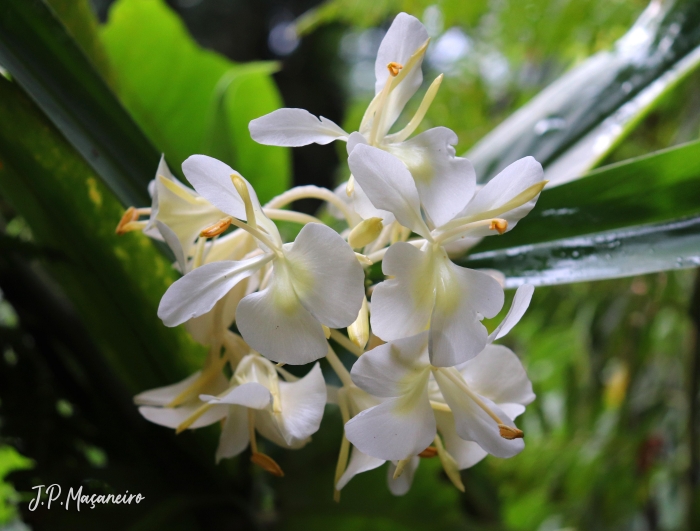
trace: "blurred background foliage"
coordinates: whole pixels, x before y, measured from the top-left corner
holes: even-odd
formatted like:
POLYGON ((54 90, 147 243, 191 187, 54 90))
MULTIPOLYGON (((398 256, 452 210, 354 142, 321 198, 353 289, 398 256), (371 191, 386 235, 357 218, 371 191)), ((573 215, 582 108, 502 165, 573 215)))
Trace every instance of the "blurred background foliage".
MULTIPOLYGON (((356 477, 343 491, 340 505, 332 502, 332 481, 342 425, 332 405, 312 444, 294 453, 266 448, 287 473, 281 480, 250 467, 245 456, 214 466, 215 427, 176 436, 141 419, 130 401, 134 392, 175 381, 197 364, 203 353, 179 330, 164 329, 154 314, 160 296, 176 275, 161 252, 138 233, 118 239, 112 234, 124 203, 147 204, 146 186, 163 151, 175 172, 190 153, 206 153, 225 160, 253 182, 264 201, 293 183, 333 186, 346 175, 344 146, 312 146, 291 150, 258 146, 247 135, 247 121, 283 105, 305 108, 354 130, 373 92, 373 57, 392 16, 404 10, 422 19, 433 40, 424 69, 428 81, 443 71, 446 79, 421 128, 445 125, 458 133, 462 154, 558 78, 581 67, 591 55, 613 49, 649 5, 646 0, 328 0, 46 0, 63 25, 56 26, 41 0, 9 0, 0 6, 0 73, 0 441, 0 528, 17 529, 336 529, 418 530, 427 528, 489 530, 679 530, 700 528, 700 349, 697 338, 700 298, 694 270, 667 271, 629 278, 539 288, 527 315, 506 341, 523 359, 538 396, 522 418, 528 447, 509 461, 490 457, 462 474, 467 493, 456 492, 434 460, 423 460, 410 493, 397 499, 386 490, 386 467, 356 477), (55 483, 101 493, 142 492, 147 501, 138 506, 108 506, 80 511, 27 511, 32 486, 55 483)), ((700 176, 692 143, 669 157, 614 167, 545 194, 529 230, 526 222, 496 246, 506 247, 587 235, 589 225, 560 223, 547 202, 589 197, 587 222, 602 230, 699 214, 700 176), (624 180, 630 184, 608 202, 591 187, 624 180)), ((623 127, 619 136, 592 164, 604 166, 698 139, 700 135, 700 73, 689 67, 623 127)), ((652 8, 678 7, 697 28, 698 1, 651 3, 652 8)), ((671 42, 698 46, 695 35, 670 21, 671 42)), ((627 68, 615 82, 634 81, 635 68, 627 68)), ((298 207, 311 212, 318 206, 311 201, 298 207)), ((662 34, 652 51, 668 45, 662 34)))

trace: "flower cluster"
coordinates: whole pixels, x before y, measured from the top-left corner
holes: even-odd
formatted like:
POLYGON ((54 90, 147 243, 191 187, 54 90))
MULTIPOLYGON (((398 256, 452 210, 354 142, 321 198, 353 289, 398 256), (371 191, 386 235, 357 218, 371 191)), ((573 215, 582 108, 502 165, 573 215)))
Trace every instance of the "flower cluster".
POLYGON ((230 166, 209 157, 195 154, 181 166, 193 190, 176 179, 162 160, 150 189, 152 207, 127 210, 116 232, 139 230, 171 247, 182 275, 164 294, 157 313, 167 327, 184 324, 196 340, 209 348, 203 368, 180 383, 144 392, 134 397, 142 415, 152 422, 181 431, 223 422, 216 460, 237 456, 250 444, 253 462, 276 475, 284 474, 274 459, 258 450, 257 434, 284 448, 301 448, 319 428, 326 403, 338 404, 345 423, 335 481, 336 496, 354 475, 389 462, 389 488, 397 495, 407 491, 420 458, 438 457, 453 484, 463 490, 459 472, 489 455, 510 457, 524 449, 523 434, 513 421, 535 397, 519 358, 506 347, 492 344, 518 323, 528 306, 534 289, 526 285, 517 290, 509 313, 490 335, 481 320, 496 317, 505 303, 500 273, 471 270, 454 264, 449 257, 483 237, 511 230, 533 207, 545 183, 541 167, 532 157, 518 160, 477 191, 475 172, 469 160, 455 156, 456 135, 444 126, 413 136, 438 90, 442 75, 431 84, 417 111, 401 131, 389 133, 404 107, 422 84, 421 63, 430 39, 418 19, 403 13, 397 16, 379 47, 376 65, 376 93, 357 131, 350 134, 331 121, 299 109, 282 109, 250 122, 251 137, 264 145, 295 146, 339 140, 347 142, 350 179, 334 191, 312 186, 296 187, 261 206, 251 185, 230 166), (348 225, 340 234, 317 218, 285 208, 300 198, 319 198, 348 225), (327 385, 318 362, 302 379, 282 367, 312 363, 324 357, 343 383, 340 388, 327 385), (296 222, 302 226, 294 241, 284 242, 275 220, 296 222), (358 356, 350 372, 338 358, 329 340, 358 356), (373 286, 366 279, 367 267, 381 260, 385 279, 373 286))

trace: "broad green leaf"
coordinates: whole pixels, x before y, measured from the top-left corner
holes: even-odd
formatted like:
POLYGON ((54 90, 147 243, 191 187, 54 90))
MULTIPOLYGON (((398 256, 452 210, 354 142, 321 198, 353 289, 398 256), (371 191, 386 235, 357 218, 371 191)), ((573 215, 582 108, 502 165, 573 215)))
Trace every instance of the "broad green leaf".
POLYGON ((516 228, 502 236, 485 238, 476 250, 481 251, 576 237, 594 233, 675 219, 700 213, 700 142, 694 142, 595 170, 582 179, 543 191, 535 208, 516 228))
POLYGON ((224 160, 250 180, 258 190, 261 200, 265 201, 286 189, 290 179, 290 156, 289 149, 263 146, 254 142, 248 132, 248 121, 282 107, 282 101, 270 74, 277 68, 274 63, 235 64, 219 54, 200 48, 188 33, 182 22, 162 0, 119 0, 112 8, 102 36, 110 61, 114 68, 120 98, 142 128, 167 155, 173 166, 177 166, 190 155, 198 153, 210 155, 224 160))
POLYGON ((66 138, 124 204, 146 205, 150 202, 146 188, 158 163, 159 153, 121 105, 85 55, 50 8, 40 0, 4 0, 0 6, 0 63, 32 98, 66 138))
POLYGON ((694 268, 700 267, 700 215, 684 220, 679 220, 653 225, 648 225, 537 244, 473 254, 459 263, 465 267, 497 269, 506 275, 506 288, 514 288, 525 283, 541 286, 626 277, 668 270, 694 268))
POLYGON ((161 296, 177 275, 147 238, 137 233, 117 237, 113 230, 123 211, 118 201, 85 161, 47 120, 16 84, 0 78, 0 122, 13 126, 0 128, 0 192, 27 221, 36 242, 59 253, 62 258, 48 260, 49 269, 60 282, 83 317, 96 343, 100 345, 105 358, 121 381, 133 392, 175 381, 196 368, 201 352, 183 330, 165 328, 155 314, 161 296))
POLYGON ((467 156, 475 165, 480 178, 485 182, 510 163, 524 156, 532 155, 545 166, 547 177, 553 186, 578 178, 604 158, 644 116, 664 94, 673 88, 700 63, 700 3, 693 0, 678 0, 670 2, 652 2, 635 24, 616 44, 612 50, 598 53, 564 75, 500 125, 468 152, 467 156))

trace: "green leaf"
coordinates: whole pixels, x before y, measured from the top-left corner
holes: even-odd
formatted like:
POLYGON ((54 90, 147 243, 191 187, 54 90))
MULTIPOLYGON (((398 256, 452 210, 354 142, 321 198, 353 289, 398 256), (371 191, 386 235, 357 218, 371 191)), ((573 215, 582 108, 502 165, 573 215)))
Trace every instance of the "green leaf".
POLYGON ((152 178, 160 155, 122 106, 52 10, 42 0, 5 0, 0 7, 0 63, 22 87, 124 204, 141 205, 150 203, 146 185, 152 178))
POLYGON ((611 230, 676 219, 700 213, 700 140, 677 147, 602 168, 588 174, 585 178, 543 191, 533 211, 519 223, 515 229, 501 236, 485 238, 476 251, 489 250, 575 237, 611 230))
POLYGON ((156 312, 160 297, 177 276, 171 265, 140 232, 119 237, 114 234, 115 224, 122 216, 122 207, 96 174, 15 84, 0 78, 0 123, 13 124, 0 129, 0 192, 27 221, 37 243, 60 254, 61 258, 48 260, 49 269, 61 283, 85 321, 92 336, 117 377, 133 392, 175 381, 194 370, 203 352, 182 329, 167 329, 157 318, 156 312))
POLYGON ((612 231, 543 243, 474 254, 459 262, 463 266, 473 268, 486 268, 499 270, 506 275, 506 288, 514 288, 525 283, 541 286, 625 277, 675 269, 697 268, 700 264, 700 215, 684 220, 679 220, 653 225, 646 225, 623 230, 612 231))
POLYGON ((102 36, 110 61, 114 68, 121 99, 142 128, 167 155, 172 163, 177 166, 191 154, 202 153, 222 159, 244 175, 255 186, 263 202, 287 189, 290 179, 290 156, 289 149, 263 146, 254 142, 248 132, 248 121, 282 107, 282 101, 270 74, 278 67, 273 63, 235 64, 219 54, 200 48, 188 33, 181 20, 160 0, 120 0, 112 8, 102 36))
POLYGON ((546 178, 556 185, 578 178, 604 158, 645 115, 665 93, 671 90, 700 63, 700 3, 693 0, 678 0, 666 3, 652 2, 635 24, 616 44, 613 50, 598 53, 564 75, 490 133, 466 155, 474 163, 480 178, 485 182, 510 163, 531 154, 546 167, 546 178))

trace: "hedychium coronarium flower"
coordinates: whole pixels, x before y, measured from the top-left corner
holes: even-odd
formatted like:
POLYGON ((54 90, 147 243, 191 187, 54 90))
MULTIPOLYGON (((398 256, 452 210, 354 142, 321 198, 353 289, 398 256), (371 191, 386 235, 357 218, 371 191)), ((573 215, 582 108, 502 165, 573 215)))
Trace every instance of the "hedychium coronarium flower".
MULTIPOLYGON (((366 111, 357 132, 350 134, 325 117, 318 119, 304 109, 281 109, 252 121, 249 126, 252 138, 261 144, 281 146, 301 146, 313 143, 324 144, 337 140, 348 142, 348 148, 359 142, 385 150, 400 158, 412 173, 427 215, 437 224, 442 224, 458 212, 458 198, 473 192, 473 179, 464 179, 465 175, 474 174, 473 167, 467 159, 456 157, 454 147, 458 139, 454 132, 444 127, 432 128, 409 139, 419 126, 437 93, 444 76, 437 77, 428 89, 416 113, 401 131, 388 133, 410 99, 420 87, 423 79, 421 66, 429 41, 428 33, 417 18, 401 12, 394 20, 379 48, 375 65, 375 96, 366 111)), ((391 212, 377 211, 367 199, 362 186, 357 184, 351 176, 345 188, 347 195, 352 198, 354 209, 364 218, 380 217, 388 225, 394 220, 391 212)))
POLYGON ((243 260, 224 260, 203 265, 189 272, 171 286, 161 301, 158 314, 167 326, 175 326, 208 312, 241 281, 265 267, 269 267, 259 291, 245 296, 236 308, 236 322, 241 335, 252 348, 275 361, 296 364, 304 364, 326 356, 327 346, 324 328, 342 328, 352 324, 356 319, 364 301, 364 272, 355 254, 343 238, 330 228, 319 223, 307 223, 301 230, 293 243, 284 243, 274 223, 265 216, 252 188, 240 175, 220 161, 202 156, 195 156, 184 162, 189 168, 188 178, 198 192, 227 215, 218 222, 221 226, 234 225, 250 234, 258 243, 261 253, 243 260))
POLYGON ((455 265, 449 258, 445 246, 460 238, 499 234, 511 229, 531 210, 544 185, 541 166, 533 158, 525 158, 512 164, 475 194, 460 197, 462 209, 443 225, 435 227, 422 216, 421 200, 416 186, 404 164, 389 153, 366 145, 356 145, 349 157, 350 168, 376 208, 392 212, 400 225, 424 238, 406 242, 399 242, 369 255, 370 260, 383 259, 383 273, 391 278, 380 283, 374 288, 371 301, 371 324, 373 333, 387 342, 415 335, 429 328, 430 356, 432 365, 450 367, 466 361, 480 352, 486 344, 488 333, 480 320, 494 317, 502 308, 504 298, 502 286, 491 275, 455 265))
POLYGON ((517 357, 506 347, 489 344, 478 356, 456 367, 436 367, 429 364, 427 331, 415 336, 394 341, 378 347, 362 356, 353 366, 352 377, 355 384, 370 394, 385 397, 383 402, 358 414, 346 424, 346 437, 359 451, 376 458, 407 463, 437 441, 438 430, 443 438, 446 450, 458 468, 473 464, 484 455, 476 448, 463 446, 460 441, 476 443, 484 452, 500 457, 512 457, 524 449, 523 434, 512 422, 534 398, 531 385, 517 357))

